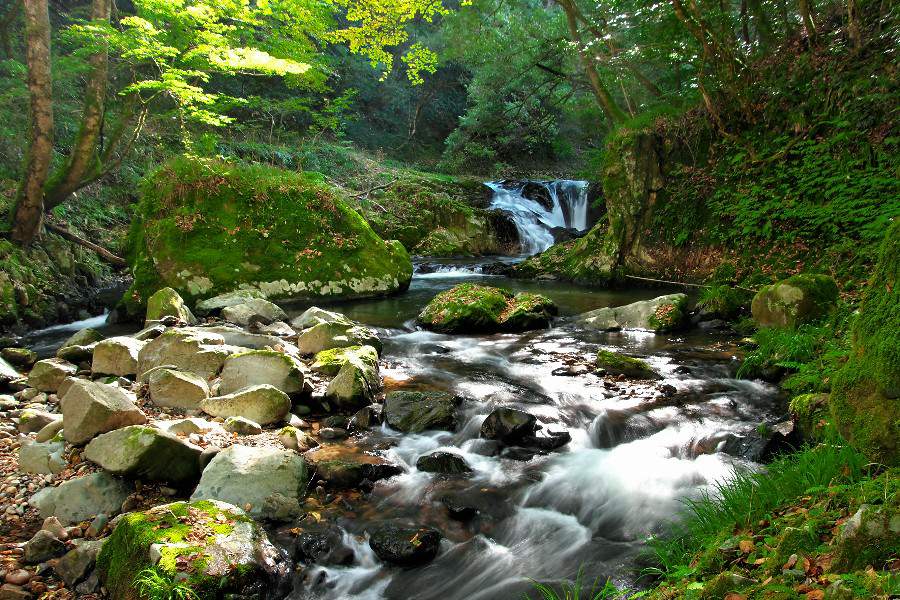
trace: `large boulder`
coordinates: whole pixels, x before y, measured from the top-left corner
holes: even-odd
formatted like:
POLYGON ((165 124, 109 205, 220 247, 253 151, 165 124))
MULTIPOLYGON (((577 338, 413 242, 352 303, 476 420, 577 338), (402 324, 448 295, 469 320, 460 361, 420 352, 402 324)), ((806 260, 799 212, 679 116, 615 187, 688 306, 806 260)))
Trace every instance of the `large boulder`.
POLYGON ((159 367, 147 372, 146 377, 151 401, 156 405, 162 407, 186 410, 198 410, 202 401, 207 399, 210 394, 209 385, 205 379, 193 373, 163 367, 159 367))
POLYGON ((222 313, 222 318, 229 322, 244 326, 250 325, 253 322, 270 323, 274 321, 281 321, 287 318, 287 314, 280 307, 273 303, 262 298, 251 298, 242 303, 236 304, 223 308, 222 313))
POLYGON ((91 371, 96 375, 133 376, 137 374, 139 352, 146 343, 131 337, 120 336, 106 339, 96 344, 93 351, 91 371))
POLYGON ((188 307, 180 295, 173 289, 169 287, 164 287, 151 295, 147 301, 146 322, 158 321, 165 317, 173 317, 182 322, 189 325, 195 324, 197 320, 188 307))
POLYGON ((271 301, 380 296, 404 290, 412 278, 412 263, 400 242, 382 240, 334 188, 327 185, 320 175, 282 170, 273 167, 179 157, 167 163, 147 179, 130 234, 134 281, 122 301, 129 314, 140 315, 147 298, 160 287, 170 286, 191 303, 236 290, 256 290, 271 301))
POLYGON ((378 357, 375 347, 363 346, 357 352, 345 352, 342 357, 343 363, 334 379, 329 384, 326 391, 326 398, 342 408, 358 408, 372 403, 383 386, 379 372, 378 357))
POLYGON ((56 487, 44 488, 32 496, 29 503, 38 509, 43 519, 54 515, 64 524, 72 524, 91 519, 98 514, 113 516, 120 512, 122 504, 131 492, 130 487, 123 481, 105 472, 100 472, 68 480, 56 487))
POLYGON ((584 313, 575 318, 576 324, 586 328, 608 331, 624 329, 633 329, 660 332, 670 331, 679 328, 685 324, 687 298, 685 294, 678 293, 663 296, 618 307, 608 307, 595 310, 584 313))
POLYGON ((147 422, 147 416, 136 406, 134 395, 116 386, 80 379, 72 382, 61 402, 64 425, 63 432, 66 440, 73 444, 84 444, 100 434, 130 425, 140 425, 147 422))
POLYGON ((95 437, 84 449, 84 457, 97 464, 110 473, 144 480, 165 482, 180 486, 196 482, 200 475, 200 457, 202 449, 153 427, 135 425, 118 429, 95 437))
POLYGON ((458 426, 457 408, 460 403, 461 399, 448 392, 423 392, 398 391, 387 394, 384 404, 384 420, 391 427, 402 432, 417 433, 428 430, 447 430, 454 431, 458 426))
POLYGON ((753 318, 760 327, 793 327, 818 320, 827 315, 835 306, 839 297, 839 291, 835 282, 831 277, 821 274, 799 274, 760 289, 753 298, 751 308, 753 318))
POLYGON ((873 461, 891 465, 900 465, 900 220, 896 220, 887 232, 874 273, 864 293, 859 314, 852 328, 852 348, 849 359, 832 379, 830 403, 830 412, 840 432, 855 446, 860 449, 873 461))
POLYGON ((321 323, 337 321, 345 321, 349 320, 343 314, 326 310, 315 306, 313 306, 304 311, 302 314, 294 318, 290 323, 292 327, 298 330, 304 330, 321 323))
POLYGON ((382 343, 376 332, 370 328, 359 325, 342 317, 341 319, 318 323, 304 330, 297 339, 297 346, 302 354, 316 354, 325 350, 365 345, 373 346, 380 354, 382 347, 382 343))
POLYGON ((99 332, 91 328, 85 328, 75 333, 71 336, 62 344, 61 348, 72 346, 87 346, 103 340, 104 336, 99 332))
POLYGON ((226 360, 220 375, 221 379, 219 390, 221 394, 230 394, 250 386, 268 384, 287 394, 296 394, 302 391, 304 386, 304 366, 299 360, 284 353, 271 350, 253 350, 229 356, 226 360))
POLYGON ((191 590, 190 598, 220 598, 281 597, 277 591, 289 573, 289 565, 268 539, 263 529, 238 507, 222 502, 204 500, 161 505, 144 512, 132 512, 122 518, 96 558, 96 565, 102 582, 111 598, 128 600, 140 597, 134 582, 144 573, 153 572, 155 589, 170 590, 178 584, 191 590))
POLYGON ((234 504, 246 510, 252 517, 276 520, 285 520, 297 516, 300 511, 299 501, 305 496, 307 483, 309 478, 306 465, 302 457, 292 451, 234 445, 219 452, 204 470, 199 483, 191 499, 215 499, 234 504))
POLYGON ((234 347, 225 345, 224 337, 219 334, 206 331, 201 328, 178 328, 169 330, 147 343, 140 351, 138 357, 138 375, 142 374, 156 367, 167 366, 195 373, 206 379, 210 379, 219 373, 227 357, 237 352, 234 347))
POLYGON ((501 331, 521 331, 548 327, 552 318, 558 312, 555 304, 546 297, 536 294, 523 292, 516 294, 503 289, 465 283, 458 285, 434 297, 417 317, 417 322, 424 328, 444 333, 487 333, 501 331))
POLYGON ((289 412, 291 405, 290 398, 282 391, 270 385, 263 384, 244 388, 232 394, 211 398, 201 401, 200 408, 206 413, 212 416, 225 418, 232 417, 243 417, 251 420, 261 425, 265 425, 283 421, 289 412))
POLYGON ((437 530, 429 527, 411 527, 400 525, 386 524, 373 528, 370 532, 369 545, 378 557, 383 561, 400 566, 407 567, 420 566, 429 562, 435 558, 439 550, 441 535, 437 530))
POLYGON ((336 348, 328 350, 324 350, 316 354, 313 364, 310 367, 312 370, 332 377, 338 374, 343 366, 349 362, 356 360, 377 364, 378 358, 378 352, 373 346, 351 346, 344 348, 336 348))
POLYGON ((77 366, 59 358, 43 359, 36 362, 28 376, 28 385, 43 392, 53 393, 57 392, 61 384, 66 378, 74 375, 77 371, 77 366))
POLYGON ((497 440, 507 443, 516 443, 533 434, 536 428, 536 417, 523 411, 505 407, 500 407, 493 410, 483 422, 481 428, 481 437, 486 439, 497 440))

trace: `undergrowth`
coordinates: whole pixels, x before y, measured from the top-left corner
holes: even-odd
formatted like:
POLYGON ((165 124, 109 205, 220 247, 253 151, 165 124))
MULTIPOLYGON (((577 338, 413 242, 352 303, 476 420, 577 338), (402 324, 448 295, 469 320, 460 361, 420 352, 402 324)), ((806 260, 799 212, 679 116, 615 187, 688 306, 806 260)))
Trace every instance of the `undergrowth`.
POLYGON ((140 597, 145 600, 198 600, 198 596, 189 585, 182 582, 177 582, 163 575, 155 567, 145 569, 138 573, 134 580, 134 584, 140 597))
MULTIPOLYGON (((641 597, 645 594, 629 595, 629 591, 620 589, 607 578, 602 584, 599 578, 595 579, 589 588, 586 585, 583 568, 579 570, 575 582, 562 582, 558 590, 547 584, 534 582, 534 588, 539 595, 536 600, 612 600, 625 597, 634 598, 641 597)), ((525 594, 525 600, 531 600, 530 595, 525 594)))

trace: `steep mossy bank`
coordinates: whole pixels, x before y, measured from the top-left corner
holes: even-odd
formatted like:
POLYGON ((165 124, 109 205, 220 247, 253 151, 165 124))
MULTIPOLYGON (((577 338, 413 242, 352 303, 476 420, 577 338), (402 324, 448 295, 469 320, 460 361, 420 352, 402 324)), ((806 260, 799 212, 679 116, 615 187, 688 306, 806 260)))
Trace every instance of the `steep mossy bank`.
MULTIPOLYGON (((0 331, 19 331, 87 317, 102 312, 116 293, 120 293, 119 279, 111 265, 102 261, 94 252, 48 231, 36 243, 26 249, 0 238, 0 331)), ((70 223, 73 230, 85 238, 114 243, 125 230, 124 215, 102 208, 90 198, 81 202, 79 208, 83 209, 78 223, 70 223)), ((0 223, 6 223, 15 189, 13 182, 1 181, 5 193, 0 193, 0 223)))
POLYGON ((320 143, 300 148, 273 147, 257 144, 232 144, 226 153, 238 156, 243 160, 269 164, 288 169, 314 170, 325 174, 329 181, 346 190, 347 199, 367 220, 375 232, 383 238, 399 240, 410 254, 433 257, 493 255, 518 252, 518 235, 514 225, 503 212, 488 209, 492 191, 484 184, 485 178, 468 175, 448 175, 410 167, 390 160, 370 156, 361 151, 337 144, 320 143))
POLYGON ((393 293, 407 288, 413 271, 408 254, 398 241, 384 241, 335 189, 327 185, 320 174, 291 172, 268 166, 180 157, 169 162, 146 180, 131 229, 129 257, 135 281, 123 300, 130 315, 142 315, 144 302, 160 287, 172 287, 192 302, 237 289, 256 290, 269 298, 282 301, 373 296, 393 293))
POLYGON ((586 239, 557 246, 521 264, 519 274, 529 277, 541 275, 604 286, 617 276, 634 275, 693 282, 706 282, 721 263, 735 265, 733 282, 755 287, 802 272, 827 272, 835 278, 844 292, 857 293, 867 278, 886 228, 900 213, 900 139, 888 132, 897 131, 897 114, 890 99, 900 93, 890 57, 889 37, 872 32, 860 53, 841 52, 843 31, 838 28, 823 32, 820 48, 808 52, 797 43, 788 43, 778 55, 754 67, 753 105, 759 107, 752 120, 743 115, 722 113, 720 128, 705 108, 695 108, 674 116, 641 117, 623 125, 610 135, 592 170, 601 182, 609 216, 586 239))

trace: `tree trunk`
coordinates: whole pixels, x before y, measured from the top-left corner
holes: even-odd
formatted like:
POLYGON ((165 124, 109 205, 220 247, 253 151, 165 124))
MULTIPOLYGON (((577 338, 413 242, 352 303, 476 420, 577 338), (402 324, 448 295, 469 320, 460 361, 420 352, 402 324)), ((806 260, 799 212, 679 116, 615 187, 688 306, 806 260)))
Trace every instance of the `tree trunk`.
POLYGON ((772 23, 767 14, 760 0, 748 0, 748 6, 749 12, 753 19, 758 37, 763 48, 768 48, 774 45, 776 36, 772 23))
POLYGON ((817 39, 817 35, 809 4, 809 0, 798 0, 798 9, 799 11, 810 42, 810 46, 815 46, 817 39))
MULTIPOLYGON (((82 121, 67 162, 48 184, 45 196, 46 209, 49 210, 60 204, 87 182, 92 181, 102 169, 99 153, 99 142, 103 123, 108 71, 108 49, 105 39, 100 39, 101 48, 89 58, 91 70, 85 85, 82 121)), ((111 0, 93 0, 91 18, 95 22, 109 22, 111 0)))
POLYGON ((616 124, 624 122, 627 118, 625 114, 618 106, 610 93, 603 84, 600 78, 591 56, 582 43, 578 27, 578 9, 574 4, 574 0, 556 0, 563 10, 566 16, 568 28, 573 42, 577 47, 582 64, 592 90, 599 105, 609 120, 616 124))
POLYGON ((848 36, 853 46, 854 50, 858 52, 862 46, 862 37, 861 28, 859 20, 859 11, 858 0, 847 0, 848 30, 848 36))
POLYGON ((23 176, 18 193, 14 210, 11 235, 13 240, 24 245, 30 244, 41 232, 44 207, 43 203, 44 187, 49 169, 53 146, 53 116, 50 41, 50 24, 47 0, 24 0, 26 58, 28 73, 28 85, 31 107, 30 146, 27 155, 23 176))

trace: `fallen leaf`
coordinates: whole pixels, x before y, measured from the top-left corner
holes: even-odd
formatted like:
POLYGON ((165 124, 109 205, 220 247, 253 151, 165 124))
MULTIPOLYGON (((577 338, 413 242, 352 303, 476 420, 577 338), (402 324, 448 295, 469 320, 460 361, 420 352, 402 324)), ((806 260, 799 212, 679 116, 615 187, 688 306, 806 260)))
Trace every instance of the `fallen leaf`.
POLYGON ((753 542, 750 540, 742 540, 739 544, 739 548, 742 553, 747 554, 753 551, 755 547, 753 542))
POLYGON ((818 589, 807 592, 806 596, 807 600, 824 600, 825 594, 824 590, 818 589))

